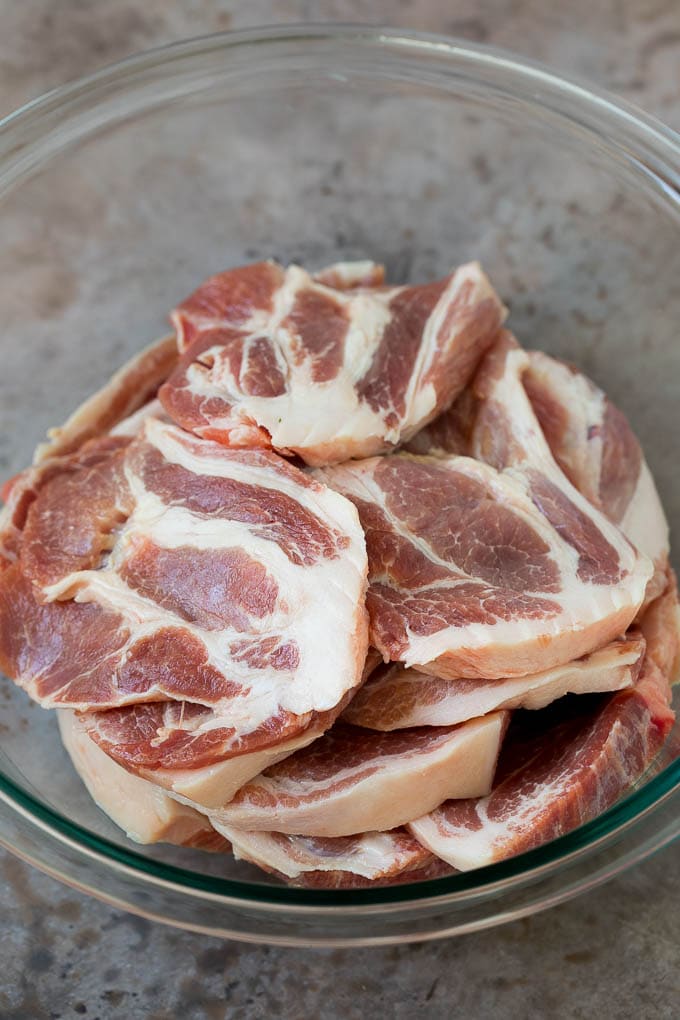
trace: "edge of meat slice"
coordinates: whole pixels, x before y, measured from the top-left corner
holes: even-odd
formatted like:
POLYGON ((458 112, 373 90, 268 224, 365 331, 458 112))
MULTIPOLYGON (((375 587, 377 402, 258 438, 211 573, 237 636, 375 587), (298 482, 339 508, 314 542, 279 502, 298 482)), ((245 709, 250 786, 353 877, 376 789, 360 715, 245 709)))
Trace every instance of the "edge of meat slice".
POLYGON ((372 830, 387 831, 408 822, 427 804, 434 806, 451 797, 469 797, 473 791, 490 789, 508 714, 496 713, 453 728, 427 728, 382 734, 342 725, 333 728, 316 742, 270 768, 240 789, 231 803, 211 815, 215 822, 243 829, 320 836, 345 836, 372 830))
POLYGON ((64 424, 48 430, 48 440, 38 445, 34 455, 34 464, 39 465, 54 457, 70 454, 83 445, 86 441, 111 430, 122 421, 132 415, 154 398, 159 388, 175 368, 179 356, 175 336, 170 334, 150 345, 134 356, 115 372, 105 385, 89 397, 72 413, 64 424))
POLYGON ((196 769, 143 770, 142 774, 148 779, 164 787, 175 797, 184 803, 197 805, 201 809, 215 810, 220 808, 233 799, 240 788, 267 768, 277 763, 296 751, 307 746, 324 733, 327 725, 325 721, 319 726, 311 725, 299 735, 263 750, 242 755, 196 769))
POLYGON ((288 880, 290 885, 294 887, 321 889, 359 889, 380 886, 411 884, 434 880, 452 874, 455 869, 432 854, 423 867, 415 867, 375 880, 367 879, 349 872, 312 871, 304 873, 296 879, 288 880))
MULTIPOLYGON (((125 758, 120 736, 118 744, 115 731, 106 728, 112 711, 78 713, 79 726, 100 749, 109 756, 114 755, 118 765, 163 789, 180 802, 202 811, 219 809, 231 800, 242 786, 267 768, 314 741, 327 730, 340 710, 340 705, 337 710, 315 717, 306 728, 290 737, 276 740, 273 744, 265 744, 262 748, 193 767, 189 766, 182 768, 142 766, 125 758)), ((130 739, 129 729, 135 725, 135 705, 122 710, 130 714, 130 720, 115 724, 130 739)), ((190 760, 192 752, 191 745, 183 757, 190 760)), ((214 719, 209 719, 205 731, 209 733, 214 719)), ((158 731, 159 741, 164 729, 159 725, 158 731)))
POLYGON ((384 731, 425 725, 440 726, 454 725, 499 709, 524 709, 537 710, 566 695, 608 692, 632 686, 640 670, 645 650, 645 639, 634 635, 617 640, 585 657, 543 672, 520 677, 495 680, 460 679, 452 680, 431 676, 397 663, 381 665, 356 694, 342 715, 342 721, 376 730, 384 731))
POLYGON ((360 287, 379 287, 385 285, 385 265, 368 260, 358 260, 356 261, 345 261, 330 264, 312 274, 314 280, 326 286, 339 290, 350 290, 360 287))
POLYGON ((668 678, 672 686, 680 681, 680 604, 678 597, 677 578, 672 568, 666 568, 666 582, 663 594, 650 603, 643 613, 639 623, 640 629, 647 643, 648 653, 664 676, 668 678))
MULTIPOLYGON (((669 678, 660 671, 657 661, 668 662, 677 658, 678 634, 674 631, 674 654, 668 654, 668 635, 659 635, 663 648, 650 641, 639 679, 633 687, 598 699, 574 698, 567 713, 561 703, 545 710, 546 714, 515 716, 501 753, 493 790, 483 798, 448 802, 408 824, 409 831, 433 853, 459 870, 473 869, 527 851, 564 834, 604 812, 641 779, 663 745, 674 723, 669 678)), ((666 606, 656 607, 661 614, 677 603, 674 583, 657 601, 666 600, 666 606)), ((648 628, 648 640, 654 632, 648 628)))
MULTIPOLYGON (((159 392, 166 411, 178 424, 202 437, 228 445, 272 448, 285 455, 298 454, 307 464, 317 466, 389 450, 412 435, 445 407, 465 386, 479 360, 498 332, 506 311, 477 262, 462 266, 443 280, 417 286, 355 286, 351 268, 330 268, 321 278, 339 279, 342 288, 327 286, 295 264, 285 269, 272 262, 231 269, 208 279, 171 314, 182 356, 176 369, 159 392)), ((367 279, 379 278, 374 268, 367 279)))
POLYGON ((175 800, 157 786, 128 772, 105 754, 78 723, 77 714, 71 710, 59 709, 57 715, 61 739, 75 769, 98 807, 135 842, 142 844, 162 842, 189 847, 218 851, 228 849, 228 842, 212 828, 206 816, 175 800))
POLYGON ((574 486, 618 525, 631 542, 654 562, 655 574, 648 587, 647 600, 650 601, 664 590, 665 572, 669 551, 669 528, 655 484, 639 443, 624 415, 593 382, 574 367, 538 351, 530 351, 528 367, 523 377, 524 385, 555 460, 574 486))
POLYGON ((412 881, 441 874, 441 863, 403 828, 385 832, 368 832, 346 837, 313 837, 267 832, 249 832, 215 821, 215 827, 231 844, 235 858, 247 861, 286 880, 297 880, 296 884, 312 885, 317 888, 344 888, 381 883, 412 881))
POLYGON ((48 439, 35 448, 32 464, 4 483, 0 492, 4 505, 0 510, 0 568, 17 558, 20 536, 28 509, 40 488, 55 474, 60 472, 71 457, 90 441, 108 434, 114 437, 133 435, 148 414, 164 414, 158 402, 154 399, 159 387, 175 367, 178 357, 176 340, 172 334, 148 346, 123 365, 102 387, 89 397, 74 411, 63 425, 48 430, 48 439))

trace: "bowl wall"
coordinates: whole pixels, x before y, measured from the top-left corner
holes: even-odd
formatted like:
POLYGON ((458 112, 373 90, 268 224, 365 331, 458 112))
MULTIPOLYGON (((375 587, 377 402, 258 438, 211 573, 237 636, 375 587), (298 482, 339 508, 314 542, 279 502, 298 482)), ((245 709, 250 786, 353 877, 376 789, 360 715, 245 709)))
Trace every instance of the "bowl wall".
MULTIPOLYGON (((27 463, 35 443, 130 355, 166 330, 166 312, 212 271, 269 256, 314 268, 339 259, 369 257, 385 262, 394 281, 433 279, 463 261, 480 258, 511 310, 509 323, 522 343, 567 357, 593 376, 625 410, 641 438, 676 535, 680 532, 680 479, 675 468, 680 399, 678 195, 673 180, 679 149, 670 133, 577 87, 483 49, 366 30, 283 30, 218 37, 143 55, 35 103, 9 120, 0 136, 0 305, 4 321, 0 383, 0 470, 7 477, 27 463)), ((563 840, 494 869, 419 886, 344 895, 282 890, 246 864, 162 846, 136 848, 90 801, 60 745, 55 720, 7 682, 2 686, 3 841, 43 868, 134 910, 190 927, 268 941, 380 941, 466 930, 542 907, 614 872, 677 832, 677 738, 652 771, 660 774, 626 808, 563 840)))

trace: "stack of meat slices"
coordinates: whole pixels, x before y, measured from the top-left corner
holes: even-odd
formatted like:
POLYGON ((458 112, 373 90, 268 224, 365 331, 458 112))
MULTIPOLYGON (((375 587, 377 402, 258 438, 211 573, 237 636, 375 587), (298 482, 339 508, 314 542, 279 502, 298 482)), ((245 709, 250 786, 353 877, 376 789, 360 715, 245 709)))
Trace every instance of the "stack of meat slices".
POLYGON ((334 265, 312 276, 300 268, 261 263, 211 277, 171 315, 175 332, 127 365, 38 448, 33 465, 7 484, 0 530, 0 666, 42 706, 57 708, 63 742, 93 798, 132 838, 225 850, 296 883, 333 887, 415 880, 492 862, 545 842, 603 811, 645 772, 671 728, 670 690, 678 652, 678 606, 664 514, 638 443, 620 412, 585 376, 543 354, 525 352, 502 326, 506 311, 477 263, 463 266, 435 284, 388 287, 381 267, 366 262, 334 265))

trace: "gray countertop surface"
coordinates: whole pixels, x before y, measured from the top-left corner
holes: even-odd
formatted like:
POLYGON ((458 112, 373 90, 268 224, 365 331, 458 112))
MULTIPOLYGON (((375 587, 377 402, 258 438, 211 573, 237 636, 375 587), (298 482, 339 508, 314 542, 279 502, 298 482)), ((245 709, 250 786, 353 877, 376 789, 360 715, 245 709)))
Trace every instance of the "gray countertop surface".
MULTIPOLYGON (((680 997, 680 856, 676 845, 623 876, 567 904, 503 927, 452 940, 382 949, 302 950, 248 946, 172 930, 114 910, 57 884, 7 854, 0 854, 0 1020, 55 1020, 82 1016, 92 1020, 264 1018, 462 1017, 575 1018, 596 1016, 650 1018, 678 1017, 680 997)), ((296 0, 233 2, 226 0, 59 0, 0 0, 0 114, 53 86, 135 51, 179 38, 250 25, 289 21, 368 21, 441 32, 503 46, 609 88, 680 129, 680 7, 675 0, 477 0, 374 0, 369 4, 354 0, 296 0)))

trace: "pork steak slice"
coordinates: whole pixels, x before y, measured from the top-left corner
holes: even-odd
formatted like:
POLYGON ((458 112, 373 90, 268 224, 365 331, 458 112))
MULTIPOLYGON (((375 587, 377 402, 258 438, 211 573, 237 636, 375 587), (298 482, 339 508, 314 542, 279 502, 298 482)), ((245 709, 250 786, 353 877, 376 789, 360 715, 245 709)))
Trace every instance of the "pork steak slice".
MULTIPOLYGON (((565 833, 602 813, 640 779, 663 745, 675 719, 670 704, 670 682, 657 665, 660 652, 650 645, 635 686, 611 695, 571 698, 568 711, 563 701, 539 713, 515 713, 500 756, 493 791, 483 798, 450 801, 409 824, 409 831, 432 852, 459 870, 476 868, 527 851, 565 833)), ((675 592, 669 589, 661 598, 676 605, 675 592)), ((677 630, 674 649, 677 655, 677 630)))
POLYGON ((631 542, 651 559, 655 566, 655 575, 648 589, 647 597, 650 601, 663 591, 669 550, 668 524, 652 477, 637 440, 624 415, 595 384, 573 367, 538 351, 531 351, 523 383, 555 459, 571 482, 596 506, 618 525, 631 542))
MULTIPOLYGON (((25 516, 19 559, 0 570, 0 665, 42 705, 70 707, 82 711, 139 704, 140 715, 126 734, 123 762, 127 767, 199 767, 290 739, 339 706, 360 679, 366 652, 365 586, 366 560, 363 535, 351 504, 268 451, 231 451, 149 418, 136 439, 106 437, 86 445, 39 489, 25 516), (145 722, 150 702, 182 702, 177 725, 151 731, 145 722), (204 724, 207 709, 212 715, 209 724, 188 730, 183 721, 195 711, 204 724), (327 660, 329 636, 333 639, 334 657, 327 660)), ((106 748, 116 758, 118 744, 106 748)))
POLYGON ((226 852, 231 849, 237 859, 246 860, 295 884, 329 888, 355 887, 364 885, 422 880, 446 874, 446 867, 402 828, 386 833, 373 832, 347 837, 323 838, 295 836, 263 832, 249 832, 216 822, 214 828, 205 813, 193 809, 155 784, 131 774, 109 757, 90 737, 78 714, 61 708, 57 713, 62 740, 76 770, 96 804, 134 841, 145 844, 162 842, 202 849, 226 852))
POLYGON ((178 367, 159 393, 165 409, 177 423, 203 437, 234 446, 272 447, 285 454, 297 454, 308 464, 321 465, 384 451, 407 439, 451 402, 467 383, 477 363, 498 332, 505 310, 477 263, 461 267, 443 280, 419 286, 388 287, 357 285, 357 280, 381 280, 375 268, 354 273, 351 266, 330 267, 316 279, 299 267, 266 262, 231 270, 211 278, 171 314, 182 356, 178 367))
MULTIPOLYGON (((653 562, 655 570, 647 589, 646 600, 650 601, 663 591, 669 549, 668 526, 655 485, 639 444, 624 415, 593 382, 575 368, 541 352, 531 351, 514 356, 515 389, 521 383, 553 458, 570 483, 622 530, 632 543, 653 562)), ((499 451, 495 444, 481 441, 483 430, 480 425, 491 409, 491 423, 499 400, 512 413, 507 393, 503 398, 499 384, 504 372, 501 367, 513 345, 509 334, 503 333, 495 349, 483 363, 474 381, 449 408, 411 440, 407 447, 413 452, 427 454, 435 452, 487 457, 492 451, 491 462, 498 465, 499 451)), ((515 449, 501 453, 500 462, 506 467, 517 454, 515 449)))
POLYGON ((630 634, 582 658, 543 672, 520 677, 491 680, 461 679, 451 680, 424 674, 396 663, 380 665, 358 691, 343 713, 343 720, 354 725, 384 731, 419 726, 449 726, 501 709, 540 709, 569 693, 580 694, 613 691, 631 686, 637 678, 645 651, 645 641, 639 636, 630 634))
POLYGON ((413 882, 441 876, 451 869, 442 868, 442 862, 427 850, 403 828, 385 832, 369 832, 343 837, 315 837, 290 835, 273 832, 250 832, 215 822, 215 827, 230 842, 235 857, 252 863, 287 880, 292 884, 324 888, 348 888, 402 882, 413 882))
POLYGON ((632 548, 622 534, 569 485, 548 454, 542 459, 539 432, 525 394, 524 409, 518 399, 517 416, 526 411, 526 445, 532 445, 531 421, 540 454, 520 469, 499 469, 477 460, 458 456, 423 457, 402 453, 321 469, 314 474, 355 502, 365 532, 369 563, 368 607, 371 620, 371 643, 388 659, 447 678, 503 678, 544 671, 593 651, 624 632, 640 608, 652 567, 649 561, 632 548))
POLYGON ((458 727, 412 729, 387 734, 338 724, 317 741, 270 768, 242 788, 225 808, 211 814, 215 824, 222 823, 242 829, 319 836, 345 836, 372 830, 386 831, 397 827, 414 817, 426 802, 434 806, 449 797, 470 797, 469 790, 490 790, 503 732, 507 723, 507 713, 496 713, 458 727))

